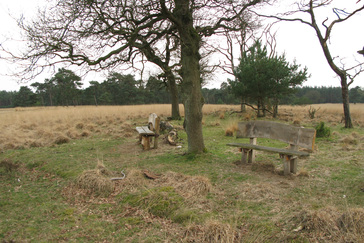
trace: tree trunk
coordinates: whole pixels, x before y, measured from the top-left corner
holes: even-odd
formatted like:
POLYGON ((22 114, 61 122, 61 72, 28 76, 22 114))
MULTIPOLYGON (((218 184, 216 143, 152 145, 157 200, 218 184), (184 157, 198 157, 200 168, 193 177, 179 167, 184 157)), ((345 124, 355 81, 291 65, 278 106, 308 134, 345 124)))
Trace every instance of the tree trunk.
POLYGON ((259 99, 258 102, 257 106, 258 110, 257 113, 257 117, 265 117, 265 106, 263 100, 259 99))
POLYGON ((350 107, 349 96, 349 92, 348 88, 347 79, 346 75, 341 77, 342 96, 343 102, 344 115, 345 123, 345 128, 353 128, 353 126, 350 113, 350 107))
POLYGON ((178 21, 178 30, 180 35, 181 45, 181 66, 182 88, 185 111, 186 130, 188 145, 188 153, 202 153, 205 149, 202 130, 202 121, 203 113, 202 115, 203 98, 201 90, 200 71, 199 61, 200 59, 199 51, 200 43, 200 37, 194 28, 193 23, 192 9, 190 9, 190 4, 188 0, 175 0, 176 5, 174 14, 178 21))
POLYGON ((172 74, 170 75, 168 75, 168 83, 171 96, 172 114, 172 120, 180 120, 181 118, 179 108, 179 100, 178 91, 174 75, 172 74))
MULTIPOLYGON (((310 24, 315 30, 326 59, 331 69, 340 77, 341 83, 343 103, 344 113, 345 124, 345 128, 353 128, 350 112, 349 105, 349 98, 347 78, 347 74, 345 70, 344 69, 340 69, 334 62, 327 44, 328 38, 329 40, 330 35, 323 36, 316 22, 313 9, 313 3, 311 0, 310 4, 310 8, 309 12, 311 16, 312 23, 310 24)), ((331 25, 327 31, 331 32, 331 30, 334 25, 331 25)))
POLYGON ((246 112, 245 100, 242 96, 241 101, 241 110, 242 114, 244 112, 246 112))
POLYGON ((94 95, 95 106, 98 106, 97 99, 96 100, 96 95, 94 95))
POLYGON ((278 109, 279 101, 276 97, 273 101, 273 118, 277 118, 278 113, 278 109))

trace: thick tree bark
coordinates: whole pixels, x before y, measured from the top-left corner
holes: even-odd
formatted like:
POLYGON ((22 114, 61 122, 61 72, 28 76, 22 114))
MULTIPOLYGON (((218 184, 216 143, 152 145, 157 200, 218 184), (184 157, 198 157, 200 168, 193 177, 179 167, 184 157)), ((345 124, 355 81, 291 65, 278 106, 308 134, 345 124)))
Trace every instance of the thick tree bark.
POLYGON ((193 22, 192 10, 190 9, 188 0, 176 0, 175 15, 179 23, 178 27, 181 41, 181 64, 182 90, 184 99, 185 115, 186 129, 188 144, 188 153, 202 153, 205 149, 202 130, 202 121, 203 113, 202 115, 203 98, 201 90, 200 71, 199 61, 200 59, 199 51, 200 43, 200 37, 194 27, 193 22))
POLYGON ((176 83, 175 78, 173 74, 172 74, 168 76, 168 83, 169 89, 171 96, 171 116, 173 120, 180 120, 181 118, 179 108, 179 100, 178 89, 176 83))

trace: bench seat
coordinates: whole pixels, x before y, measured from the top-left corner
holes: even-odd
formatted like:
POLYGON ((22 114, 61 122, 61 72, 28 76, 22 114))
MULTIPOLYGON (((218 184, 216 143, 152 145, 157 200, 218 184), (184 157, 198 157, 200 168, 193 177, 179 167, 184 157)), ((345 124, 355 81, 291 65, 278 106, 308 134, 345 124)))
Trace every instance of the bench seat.
POLYGON ((316 133, 315 129, 311 129, 300 127, 296 127, 291 125, 270 121, 259 121, 240 122, 238 124, 238 128, 236 138, 249 138, 251 143, 230 143, 226 144, 229 146, 240 147, 242 154, 242 163, 254 163, 255 151, 258 150, 274 153, 278 153, 283 160, 284 170, 284 174, 295 173, 297 172, 297 158, 308 157, 311 153, 299 151, 299 147, 302 147, 310 151, 313 151, 316 133), (287 143, 290 147, 287 149, 257 145, 257 138, 261 138, 272 139, 287 143))
POLYGON ((288 155, 302 157, 307 157, 311 155, 308 152, 292 150, 288 149, 279 148, 269 147, 251 144, 241 143, 230 143, 226 145, 229 146, 239 147, 245 149, 258 150, 275 153, 278 153, 284 155, 288 155))
POLYGON ((142 126, 140 127, 136 127, 137 132, 141 135, 144 136, 155 136, 155 133, 154 132, 150 130, 148 126, 142 126))
POLYGON ((136 131, 138 132, 139 136, 139 141, 142 145, 144 150, 149 150, 150 148, 150 143, 153 136, 154 138, 154 147, 152 148, 157 149, 158 147, 158 141, 160 126, 160 118, 154 113, 153 113, 149 115, 148 121, 148 125, 146 126, 140 126, 136 127, 136 131))

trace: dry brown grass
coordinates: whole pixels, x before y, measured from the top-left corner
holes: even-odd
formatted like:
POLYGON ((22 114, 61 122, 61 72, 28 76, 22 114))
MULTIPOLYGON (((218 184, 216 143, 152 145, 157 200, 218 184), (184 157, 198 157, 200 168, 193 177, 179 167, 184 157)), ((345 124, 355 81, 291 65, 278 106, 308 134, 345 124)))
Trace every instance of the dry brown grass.
MULTIPOLYGON (((317 110, 315 117, 312 121, 322 121, 330 123, 334 123, 337 124, 342 123, 343 113, 343 109, 342 104, 313 104, 315 105, 297 106, 288 106, 284 105, 279 107, 279 118, 283 120, 290 121, 294 121, 296 120, 302 123, 310 123, 309 113, 309 109, 312 108, 317 110)), ((350 110, 351 114, 354 125, 359 126, 364 126, 364 104, 350 104, 350 110)))
POLYGON ((312 240, 335 242, 362 242, 364 239, 364 209, 360 208, 355 208, 349 209, 344 212, 340 212, 337 208, 331 207, 326 207, 316 211, 308 210, 304 210, 294 218, 297 228, 292 231, 301 231, 306 234, 306 236, 312 240))
POLYGON ((130 171, 126 171, 126 176, 124 180, 120 181, 120 188, 116 188, 120 190, 125 190, 131 192, 135 192, 139 190, 139 189, 147 186, 150 182, 151 181, 146 178, 141 170, 136 169, 132 168, 134 169, 130 169, 130 171))
MULTIPOLYGON (((133 119, 146 118, 152 111, 160 116, 165 118, 170 115, 170 105, 136 105, 134 106, 102 106, 64 107, 44 107, 26 108, 0 109, 0 147, 0 151, 11 149, 48 146, 70 142, 73 139, 91 136, 94 134, 106 134, 115 137, 133 137, 135 125, 130 121, 133 119)), ((205 105, 203 108, 203 114, 216 114, 220 121, 214 121, 214 125, 221 125, 226 132, 226 136, 233 136, 237 128, 236 125, 238 121, 254 119, 254 112, 250 110, 235 119, 224 119, 227 111, 239 111, 240 106, 236 105, 205 105)), ((308 117, 309 106, 281 106, 279 110, 280 119, 300 125, 304 125, 312 122, 308 117)), ((341 123, 342 117, 342 106, 339 104, 321 104, 310 106, 316 109, 320 108, 313 122, 317 121, 324 121, 335 125, 341 123)), ((355 125, 364 127, 364 104, 351 105, 351 113, 355 125)), ((179 108, 183 117, 184 111, 182 104, 179 108)))
POLYGON ((225 136, 234 136, 234 133, 238 130, 238 126, 237 125, 240 120, 237 116, 236 118, 232 118, 227 121, 227 122, 222 125, 223 128, 225 132, 225 136))
POLYGON ((113 183, 112 182, 110 178, 111 173, 105 168, 104 164, 100 161, 98 161, 96 168, 92 170, 87 170, 80 174, 76 180, 76 184, 79 188, 88 190, 90 193, 105 194, 107 195, 111 193, 114 189, 113 183))
POLYGON ((175 188, 178 193, 187 198, 190 198, 196 196, 201 196, 206 194, 211 191, 212 187, 210 181, 207 177, 201 176, 190 176, 170 171, 162 175, 155 183, 161 184, 165 186, 171 186, 175 188))
MULTIPOLYGON (((26 108, 0 109, 0 139, 0 151, 10 149, 14 149, 46 146, 50 146, 69 142, 71 140, 90 136, 94 134, 106 134, 117 137, 129 137, 133 136, 135 126, 130 123, 130 119, 147 118, 152 111, 162 117, 170 116, 171 105, 158 105, 113 106, 93 106, 71 107, 38 107, 26 108)), ((223 110, 238 109, 238 106, 220 105, 205 105, 203 109, 204 114, 216 112, 223 110)), ((181 115, 184 115, 184 110, 182 105, 180 105, 181 115)))
POLYGON ((185 237, 188 242, 217 242, 226 243, 241 242, 242 240, 241 236, 237 230, 229 224, 220 222, 215 220, 208 220, 203 226, 199 225, 190 225, 185 232, 185 237))

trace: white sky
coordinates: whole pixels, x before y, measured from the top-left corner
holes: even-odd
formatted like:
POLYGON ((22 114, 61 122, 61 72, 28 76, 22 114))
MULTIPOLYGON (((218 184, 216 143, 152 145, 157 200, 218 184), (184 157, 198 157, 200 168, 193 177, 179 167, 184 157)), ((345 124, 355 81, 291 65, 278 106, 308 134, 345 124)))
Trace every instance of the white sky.
MULTIPOLYGON (((295 22, 286 23, 276 25, 277 33, 277 50, 278 54, 285 52, 288 60, 292 62, 295 59, 297 63, 308 67, 308 71, 312 76, 303 84, 306 86, 340 86, 340 81, 329 67, 321 49, 314 31, 308 26, 295 22)), ((14 19, 23 14, 26 19, 30 19, 36 14, 38 6, 46 5, 47 0, 0 0, 0 44, 10 47, 12 51, 21 50, 25 43, 16 40, 21 40, 18 28, 14 19)), ((364 56, 357 54, 357 51, 362 49, 364 45, 364 31, 363 27, 364 19, 364 13, 360 13, 349 21, 338 25, 334 29, 330 42, 333 47, 332 55, 337 56, 344 57, 343 62, 352 64, 356 60, 362 62, 364 61, 364 56)), ((13 64, 0 60, 0 90, 18 90, 21 85, 29 85, 34 82, 43 82, 45 78, 49 78, 54 74, 45 73, 26 84, 18 84, 16 78, 8 76, 15 68, 13 64)), ((339 7, 349 10, 361 6, 363 1, 357 4, 357 0, 336 0, 340 5, 339 7)), ((219 87, 220 83, 231 77, 227 75, 216 75, 215 80, 209 83, 208 87, 219 87)), ((104 74, 91 74, 83 78, 84 83, 94 80, 101 82, 105 79, 104 74)), ((364 73, 356 78, 351 87, 359 86, 364 87, 364 73)), ((326 9, 322 16, 330 16, 332 20, 335 16, 331 9, 326 9)), ((285 5, 293 0, 284 0, 285 5)), ((84 74, 75 72, 80 76, 84 74)))

